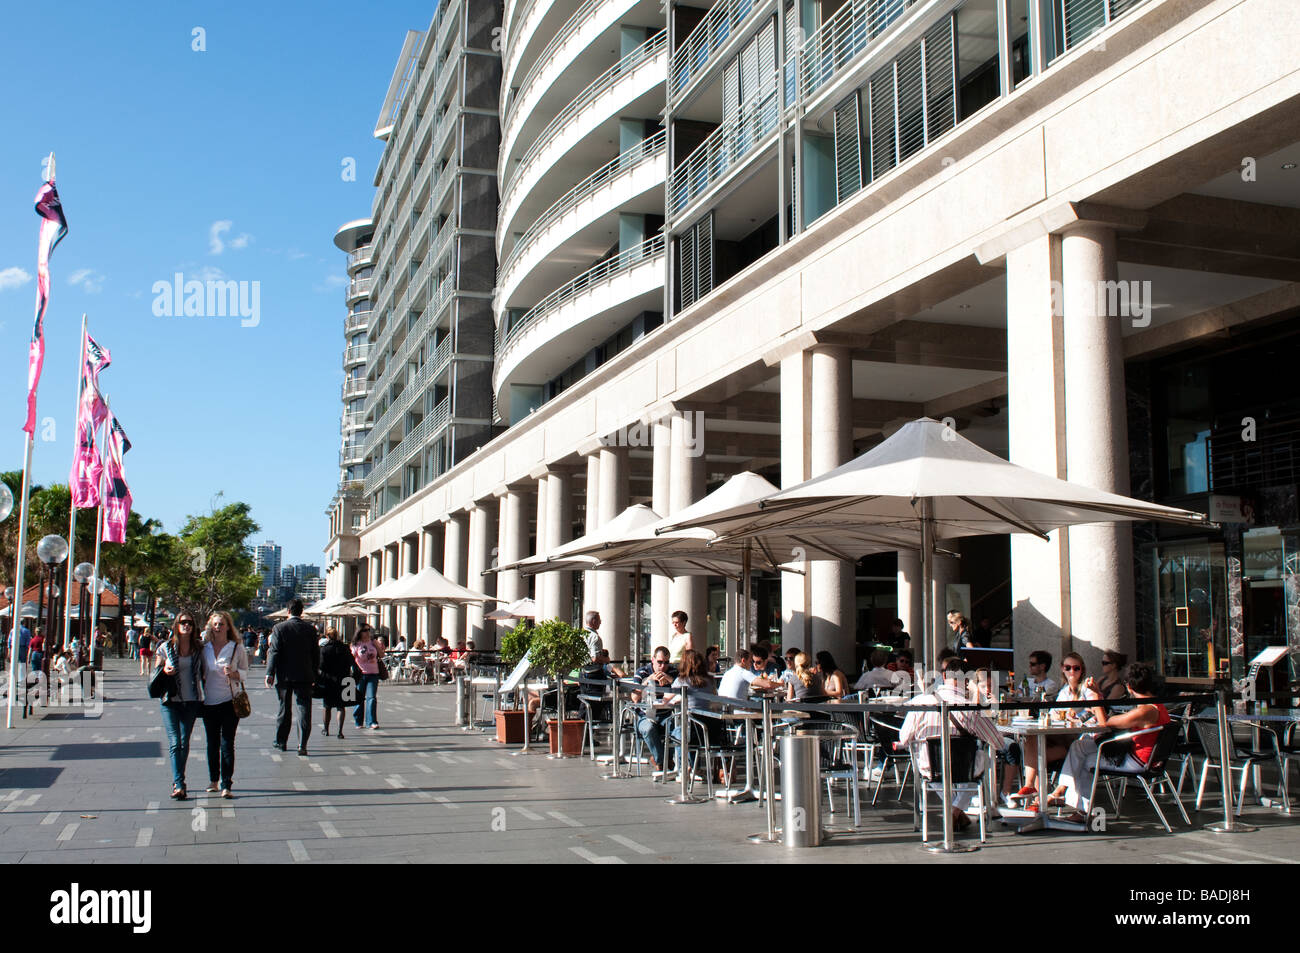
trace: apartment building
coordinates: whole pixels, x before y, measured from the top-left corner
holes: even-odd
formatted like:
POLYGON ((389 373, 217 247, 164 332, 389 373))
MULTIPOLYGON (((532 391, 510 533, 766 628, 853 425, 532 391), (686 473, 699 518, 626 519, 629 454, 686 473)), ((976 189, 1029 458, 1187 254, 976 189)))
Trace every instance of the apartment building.
MULTIPOLYGON (((426 565, 504 599, 532 592, 545 615, 575 616, 583 606, 601 609, 606 643, 619 655, 631 644, 627 573, 483 574, 489 566, 553 548, 641 501, 669 516, 743 469, 790 486, 859 455, 910 418, 948 418, 962 434, 1018 463, 1073 481, 1209 511, 1219 527, 1194 534, 1165 527, 1090 525, 1048 535, 965 541, 938 561, 940 615, 951 592, 1013 637, 1016 654, 1073 647, 1094 663, 1104 648, 1157 660, 1168 674, 1196 677, 1244 664, 1262 644, 1300 645, 1300 520, 1296 500, 1300 412, 1280 370, 1300 337, 1300 170, 1300 39, 1289 0, 723 0, 713 3, 521 0, 502 9, 499 87, 490 380, 493 419, 505 429, 479 449, 415 480, 364 477, 369 515, 329 561, 330 591, 348 595, 426 565)), ((758 584, 758 635, 846 659, 890 617, 922 629, 918 553, 897 553, 858 562, 818 561, 758 584)), ((687 610, 693 631, 717 642, 736 615, 735 580, 646 578, 653 641, 665 640, 669 611, 687 610)), ((481 611, 392 613, 393 626, 493 642, 481 611)))

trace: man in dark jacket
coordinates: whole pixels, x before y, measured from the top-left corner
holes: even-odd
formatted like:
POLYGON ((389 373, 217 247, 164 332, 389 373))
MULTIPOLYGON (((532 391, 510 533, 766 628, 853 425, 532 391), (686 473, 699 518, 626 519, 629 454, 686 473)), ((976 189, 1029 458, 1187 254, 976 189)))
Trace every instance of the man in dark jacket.
POLYGON ((266 668, 266 683, 269 688, 274 684, 277 690, 279 701, 275 747, 284 751, 292 725, 290 707, 291 699, 296 709, 299 723, 299 755, 307 756, 306 744, 311 732, 312 688, 319 666, 319 649, 315 627, 301 619, 303 604, 302 599, 294 599, 289 608, 290 618, 276 625, 270 635, 266 668))

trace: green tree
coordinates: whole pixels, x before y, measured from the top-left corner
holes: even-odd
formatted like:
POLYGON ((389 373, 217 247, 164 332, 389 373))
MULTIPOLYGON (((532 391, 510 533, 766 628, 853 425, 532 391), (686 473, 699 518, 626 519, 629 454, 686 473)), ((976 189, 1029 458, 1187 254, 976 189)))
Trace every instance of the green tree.
POLYGON ((233 503, 204 516, 190 516, 173 542, 163 546, 159 556, 163 563, 157 577, 162 596, 173 608, 190 611, 202 621, 214 610, 246 608, 254 597, 260 581, 253 571, 253 559, 246 541, 261 528, 250 516, 250 507, 244 503, 233 503))

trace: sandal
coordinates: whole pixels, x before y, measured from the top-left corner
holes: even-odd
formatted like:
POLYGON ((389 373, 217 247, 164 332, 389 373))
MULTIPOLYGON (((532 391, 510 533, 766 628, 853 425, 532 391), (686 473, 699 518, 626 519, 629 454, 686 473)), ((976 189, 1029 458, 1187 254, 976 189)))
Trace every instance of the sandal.
POLYGON ((174 786, 170 797, 175 800, 186 800, 186 793, 184 787, 174 786))
POLYGON ((206 787, 206 792, 210 793, 214 793, 218 792, 219 788, 217 782, 212 782, 206 787))
POLYGON ((1027 785, 1015 793, 1007 795, 1007 801, 1012 803, 1025 800, 1036 795, 1037 791, 1035 787, 1027 785))
POLYGON ((1065 797, 1052 794, 1047 797, 1046 804, 1049 807, 1058 807, 1065 806, 1065 797))

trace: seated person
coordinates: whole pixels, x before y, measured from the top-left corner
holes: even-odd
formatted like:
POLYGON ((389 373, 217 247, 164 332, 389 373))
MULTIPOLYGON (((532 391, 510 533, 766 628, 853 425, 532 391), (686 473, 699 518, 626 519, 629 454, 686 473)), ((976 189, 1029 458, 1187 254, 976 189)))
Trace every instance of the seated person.
POLYGON ((719 647, 715 645, 710 645, 705 653, 705 664, 706 672, 711 675, 715 675, 720 674, 721 670, 719 661, 720 655, 720 651, 719 647))
MULTIPOLYGON (((663 724, 672 716, 672 708, 665 700, 663 695, 655 694, 652 699, 647 692, 645 698, 647 706, 637 717, 636 728, 649 750, 653 769, 659 771, 664 762, 664 733, 663 724)), ((654 650, 652 660, 648 665, 649 673, 642 677, 639 669, 638 676, 647 688, 667 688, 674 683, 676 676, 670 673, 669 650, 661 645, 654 650)), ((633 692, 633 702, 642 702, 643 692, 633 692)))
POLYGON ((796 680, 795 671, 795 659, 801 652, 799 648, 792 647, 786 651, 785 658, 785 667, 780 671, 779 679, 783 684, 788 686, 794 684, 796 680))
MULTIPOLYGON (((908 713, 901 729, 898 745, 912 747, 913 760, 919 773, 927 779, 935 779, 929 760, 928 739, 939 737, 942 729, 940 712, 925 711, 908 713)), ((959 657, 954 655, 945 658, 940 664, 942 681, 934 692, 916 696, 908 704, 937 704, 941 699, 955 705, 967 705, 965 662, 959 657)), ((963 732, 987 743, 996 750, 1004 749, 1006 742, 986 710, 950 711, 948 730, 955 735, 963 732)), ((971 797, 971 791, 954 792, 952 811, 954 827, 960 830, 970 826, 972 820, 964 813, 971 797)), ((979 777, 987 767, 988 758, 981 750, 976 757, 974 776, 979 777)))
POLYGON ((820 698, 826 696, 823 681, 815 666, 810 661, 806 653, 800 652, 794 658, 794 678, 787 686, 787 701, 802 701, 810 697, 820 698))
POLYGON ((781 668, 771 657, 770 646, 765 642, 761 641, 753 644, 749 649, 752 661, 753 670, 766 677, 775 678, 779 677, 781 668))
MULTIPOLYGON (((1103 708, 1089 709, 1099 723, 1117 732, 1135 731, 1167 724, 1171 717, 1163 704, 1139 702, 1155 696, 1158 686, 1155 670, 1150 666, 1142 663, 1131 663, 1125 669, 1123 680, 1129 696, 1140 703, 1124 713, 1109 713, 1103 708)), ((1093 773, 1097 762, 1099 741, 1093 735, 1083 735, 1070 746, 1058 778, 1058 787, 1047 799, 1048 806, 1064 804, 1075 809, 1069 820, 1075 823, 1085 823, 1090 807, 1089 801, 1093 773)), ((1107 755, 1118 754, 1115 768, 1137 771, 1146 768, 1160 733, 1152 732, 1132 740, 1126 751, 1114 752, 1115 745, 1110 746, 1107 755)))
MULTIPOLYGON (((1061 671, 1067 683, 1057 694, 1055 700, 1065 702, 1096 701, 1101 697, 1084 682, 1085 664, 1081 656, 1076 653, 1069 653, 1062 662, 1061 671)), ((1030 798, 1037 794, 1038 736, 1029 736, 1024 744, 1025 784, 1016 794, 1008 797, 1009 803, 1030 798)), ((1075 735, 1048 735, 1045 756, 1048 764, 1066 758, 1069 746, 1075 739, 1075 735)), ((1091 709, 1073 709, 1069 711, 1076 723, 1083 718, 1091 718, 1091 709)))
POLYGON ((816 654, 816 668, 822 679, 823 685, 823 693, 833 701, 840 701, 847 694, 849 685, 848 677, 843 671, 839 669, 832 655, 826 651, 821 651, 816 654))
POLYGON ((600 648, 588 664, 584 665, 580 671, 580 678, 592 681, 607 681, 613 678, 626 678, 625 672, 611 661, 608 649, 600 648))
MULTIPOLYGON (((712 679, 705 670, 704 656, 691 649, 684 649, 679 674, 670 687, 677 689, 689 689, 712 693, 714 686, 712 679)), ((717 719, 708 718, 704 722, 711 744, 717 745, 721 737, 721 724, 717 719)), ((708 708, 708 703, 695 701, 689 691, 686 695, 687 712, 708 708)), ((664 700, 670 706, 680 706, 682 696, 678 694, 668 694, 664 700)), ((681 742, 680 725, 674 725, 669 734, 670 741, 681 742)))
POLYGON ((1090 677, 1088 681, 1090 687, 1097 693, 1099 698, 1103 700, 1113 700, 1125 697, 1125 691, 1121 675, 1127 663, 1127 657, 1122 653, 1111 651, 1104 651, 1101 659, 1102 673, 1100 683, 1090 677))
POLYGON ((671 663, 668 648, 664 646, 659 646, 652 651, 652 659, 638 668, 635 673, 637 679, 643 681, 650 675, 658 671, 654 663, 660 658, 661 652, 665 662, 665 668, 670 680, 677 677, 677 666, 671 663))
POLYGON ((897 650, 906 649, 910 649, 910 634, 905 631, 905 625, 902 619, 895 619, 890 624, 890 634, 887 642, 897 650))
POLYGON ((750 650, 742 649, 737 653, 734 665, 724 674, 717 693, 722 696, 730 698, 745 699, 749 697, 751 687, 766 690, 775 688, 779 683, 760 674, 753 669, 753 660, 750 650))
POLYGON ((1029 658, 1029 675, 1027 679, 1028 689, 1031 696, 1040 693, 1045 697, 1052 697, 1059 691, 1060 685, 1048 675, 1052 662, 1052 656, 1048 651, 1038 650, 1030 653, 1029 658))
POLYGON ((888 654, 884 649, 874 649, 869 656, 869 670, 862 675, 853 686, 854 691, 874 691, 880 693, 891 691, 899 684, 900 679, 898 673, 887 668, 888 654))

